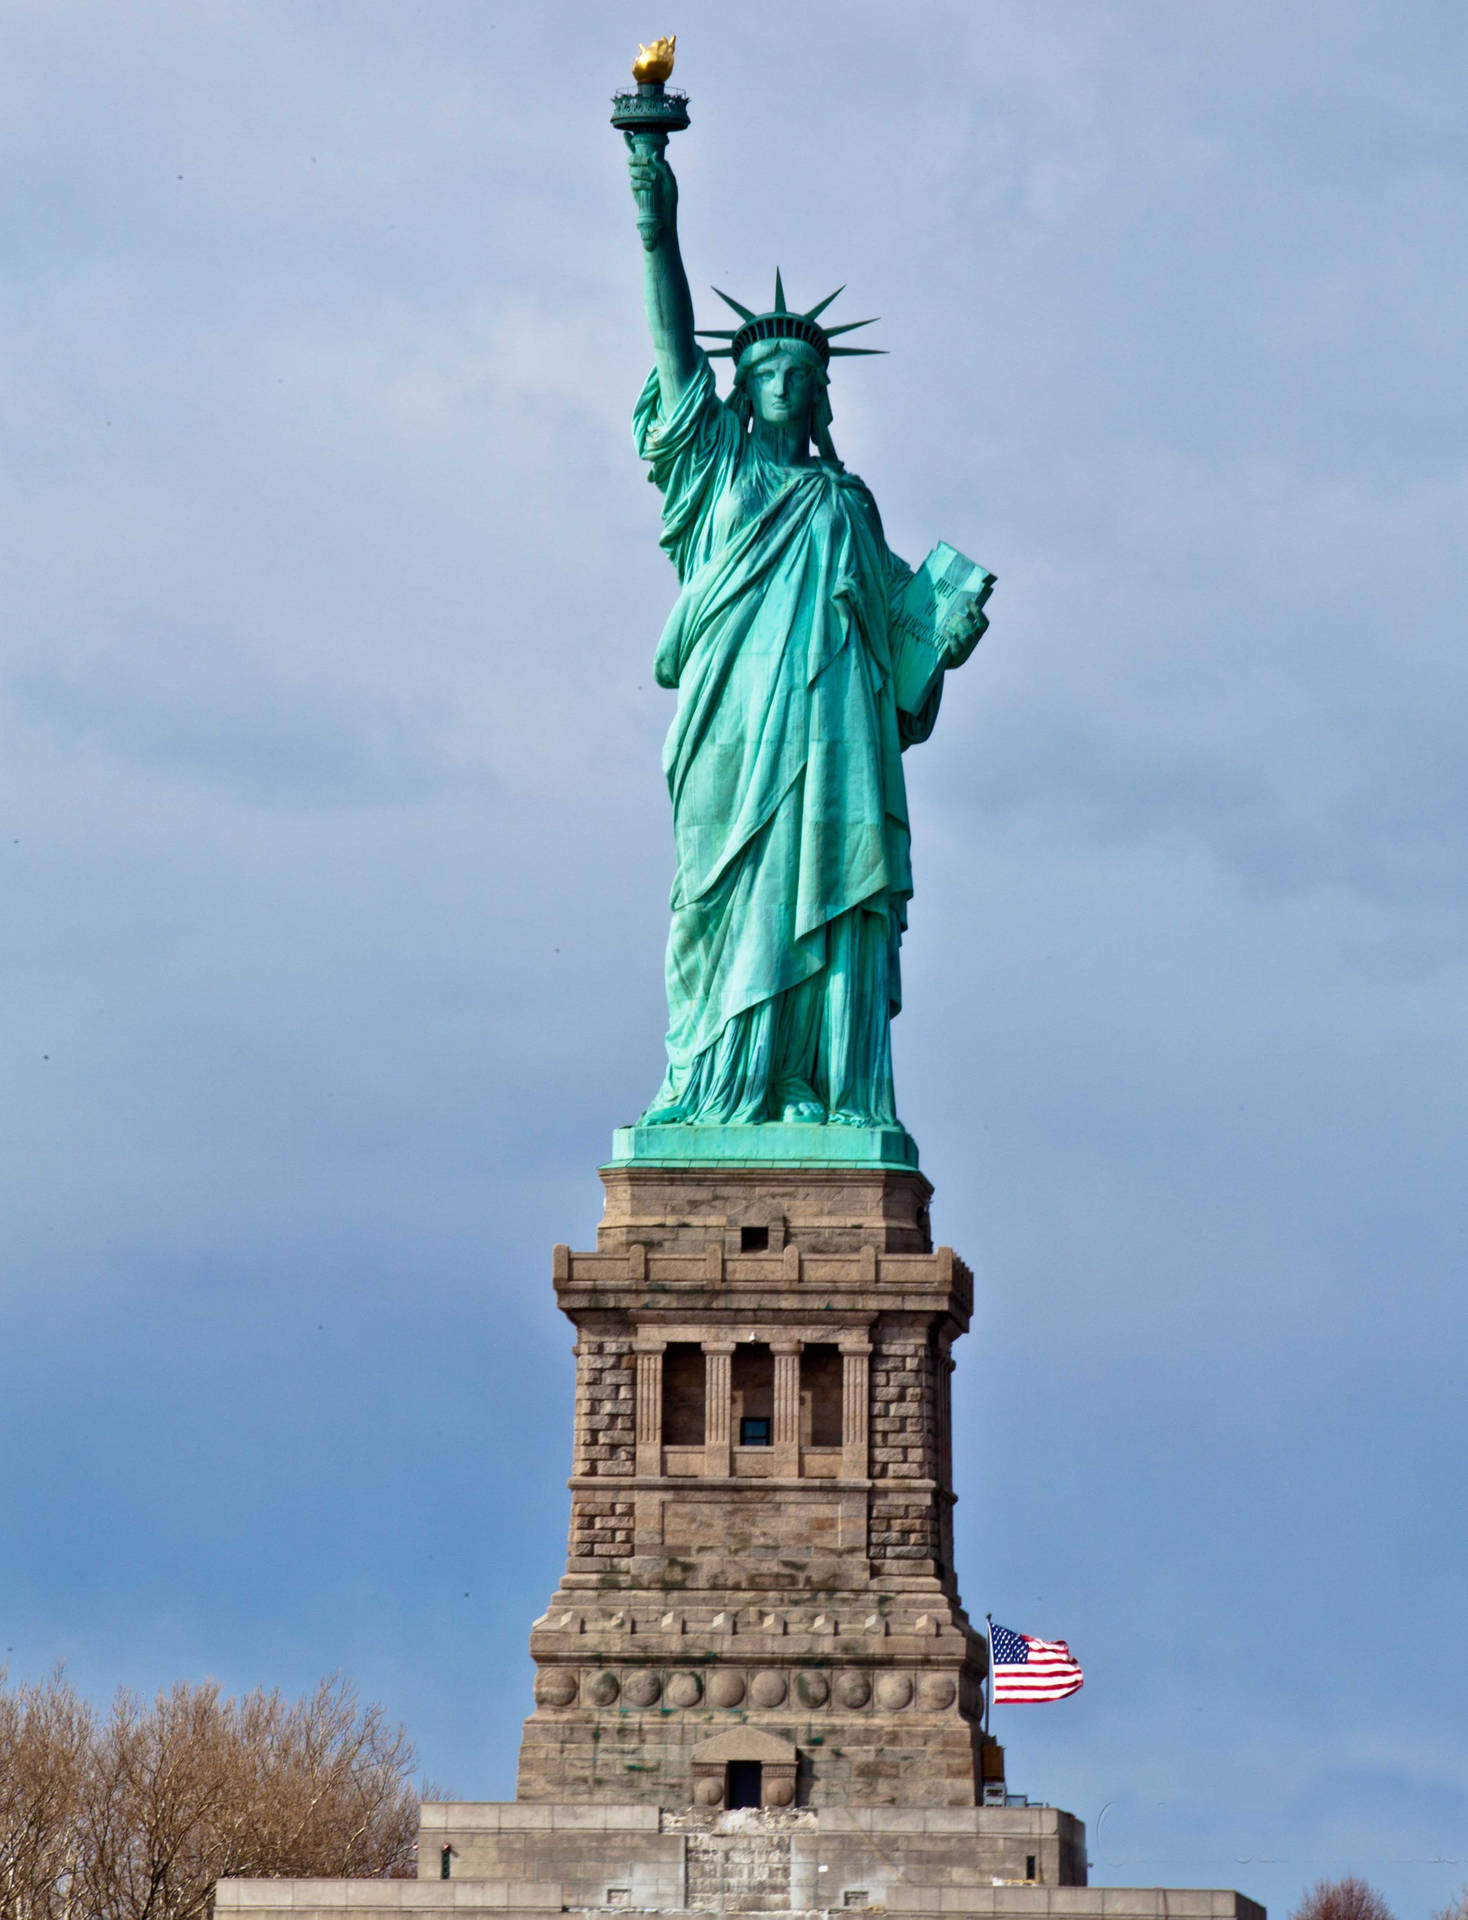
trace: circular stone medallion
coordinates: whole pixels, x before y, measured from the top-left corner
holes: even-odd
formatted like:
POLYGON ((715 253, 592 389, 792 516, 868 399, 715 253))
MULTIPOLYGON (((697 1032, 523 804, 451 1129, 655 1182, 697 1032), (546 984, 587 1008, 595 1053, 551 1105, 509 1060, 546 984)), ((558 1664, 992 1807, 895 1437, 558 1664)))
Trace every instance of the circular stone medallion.
POLYGON ((942 1711, 952 1706, 957 1694, 956 1684, 952 1678, 939 1675, 923 1676, 918 1685, 918 1703, 921 1709, 932 1711, 942 1711))
POLYGON ((693 1707, 702 1697, 702 1683, 697 1674, 687 1672, 673 1674, 669 1679, 665 1691, 667 1705, 677 1708, 693 1707))
POLYGON ((872 1689, 870 1677, 865 1672, 856 1671, 842 1674, 836 1684, 836 1694, 839 1703, 846 1708, 859 1709, 867 1706, 871 1699, 872 1689))
POLYGON ((750 1684, 750 1698, 753 1705, 759 1708, 773 1708, 783 1704, 787 1694, 787 1678, 782 1672, 768 1670, 757 1673, 750 1684))
POLYGON ((896 1711, 909 1706, 913 1696, 913 1682, 906 1673, 888 1673, 881 1676, 876 1683, 875 1695, 878 1708, 887 1711, 896 1711))
POLYGON ((659 1674, 646 1669, 639 1669, 628 1674, 622 1681, 621 1690, 622 1699, 628 1705, 635 1708, 648 1708, 655 1704, 662 1690, 662 1683, 659 1674))
POLYGON ((575 1699, 577 1691, 577 1679, 574 1672, 563 1668, 551 1668, 540 1671, 537 1675, 534 1687, 534 1696, 538 1704, 550 1707, 566 1707, 575 1699))
POLYGON ((610 1706, 618 1697, 619 1683, 616 1675, 606 1670, 594 1670, 586 1676, 584 1683, 584 1694, 587 1704, 594 1707, 610 1706))
POLYGON ((712 1675, 708 1684, 708 1698, 715 1707, 730 1708, 739 1706, 745 1698, 746 1688, 745 1676, 737 1671, 723 1670, 712 1675))
POLYGON ((796 1696, 800 1704, 811 1709, 822 1707, 828 1701, 830 1692, 829 1683, 825 1675, 817 1671, 803 1671, 796 1676, 795 1686, 796 1696))

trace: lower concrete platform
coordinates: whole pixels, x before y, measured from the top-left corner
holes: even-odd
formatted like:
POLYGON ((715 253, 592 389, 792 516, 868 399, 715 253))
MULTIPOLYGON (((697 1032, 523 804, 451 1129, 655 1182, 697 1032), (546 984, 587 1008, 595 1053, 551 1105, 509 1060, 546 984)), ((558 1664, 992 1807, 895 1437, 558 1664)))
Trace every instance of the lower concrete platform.
POLYGON ((513 1803, 431 1803, 422 1808, 418 1880, 231 1880, 217 1887, 215 1914, 246 1920, 289 1914, 296 1920, 344 1920, 344 1916, 484 1915, 499 1920, 545 1920, 548 1914, 773 1915, 899 1914, 918 1920, 970 1915, 977 1920, 1266 1920, 1262 1907, 1233 1890, 1087 1887, 1084 1825, 1053 1807, 746 1809, 675 1812, 648 1806, 513 1803))

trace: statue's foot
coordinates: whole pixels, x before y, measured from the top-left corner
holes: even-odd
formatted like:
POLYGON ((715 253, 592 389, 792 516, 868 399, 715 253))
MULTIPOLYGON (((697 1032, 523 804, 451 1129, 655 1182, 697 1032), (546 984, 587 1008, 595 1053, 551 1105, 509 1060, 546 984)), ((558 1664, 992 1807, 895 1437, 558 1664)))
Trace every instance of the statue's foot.
POLYGON ((877 1124, 870 1116, 851 1109, 833 1109, 828 1116, 828 1124, 864 1128, 871 1128, 877 1124))
POLYGON ((644 1112, 637 1124, 641 1126, 654 1126, 676 1124, 688 1121, 690 1114, 690 1108, 676 1103, 660 1106, 654 1105, 644 1112))
POLYGON ((781 1118, 785 1124, 823 1124, 827 1118, 825 1106, 815 1100, 799 1100, 786 1105, 781 1118))

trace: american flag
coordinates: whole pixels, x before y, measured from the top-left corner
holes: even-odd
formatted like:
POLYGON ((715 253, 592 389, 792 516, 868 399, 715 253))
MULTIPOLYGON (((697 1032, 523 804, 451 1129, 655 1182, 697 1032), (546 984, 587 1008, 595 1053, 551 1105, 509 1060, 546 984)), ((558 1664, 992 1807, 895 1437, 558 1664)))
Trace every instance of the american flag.
POLYGON ((1064 1641, 1052 1642, 1017 1632, 990 1622, 992 1697, 993 1702, 1044 1701, 1059 1699, 1079 1690, 1083 1684, 1083 1672, 1064 1641))

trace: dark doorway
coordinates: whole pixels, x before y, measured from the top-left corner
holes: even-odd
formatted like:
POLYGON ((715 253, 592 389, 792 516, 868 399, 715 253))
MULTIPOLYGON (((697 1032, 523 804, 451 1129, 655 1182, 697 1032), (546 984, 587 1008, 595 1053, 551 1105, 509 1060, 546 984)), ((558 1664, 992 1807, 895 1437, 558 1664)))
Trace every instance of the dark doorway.
POLYGON ((748 1761, 734 1761, 729 1763, 726 1797, 726 1804, 729 1809, 746 1808, 758 1808, 761 1804, 761 1763, 748 1761))

